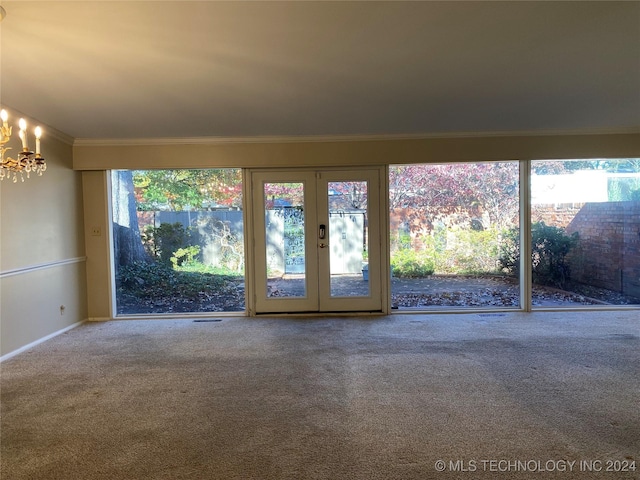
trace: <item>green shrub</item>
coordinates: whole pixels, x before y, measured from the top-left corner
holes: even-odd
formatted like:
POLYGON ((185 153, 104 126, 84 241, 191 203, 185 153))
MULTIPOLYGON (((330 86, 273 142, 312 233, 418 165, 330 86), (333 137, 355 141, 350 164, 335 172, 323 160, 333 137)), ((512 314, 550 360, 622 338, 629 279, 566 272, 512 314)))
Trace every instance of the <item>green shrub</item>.
POLYGON ((116 286, 118 290, 136 292, 151 287, 165 289, 172 287, 176 280, 173 270, 157 262, 135 262, 130 264, 118 267, 116 273, 116 286))
MULTIPOLYGON (((144 230, 143 241, 148 252, 155 258, 165 265, 170 266, 174 264, 172 259, 179 250, 191 246, 191 232, 180 223, 178 222, 172 224, 168 223, 163 223, 158 227, 149 226, 144 230)), ((181 256, 188 255, 184 251, 181 256)))
POLYGON ((176 296, 188 300, 198 300, 203 292, 209 293, 224 289, 232 278, 228 276, 205 273, 198 273, 186 271, 177 271, 158 262, 136 262, 129 265, 118 267, 116 274, 116 287, 119 294, 123 294, 144 300, 176 296))
POLYGON ((174 252, 174 255, 170 259, 174 269, 178 267, 178 266, 194 264, 195 263, 195 258, 200 252, 200 246, 195 245, 182 248, 180 248, 174 252))
POLYGON ((501 232, 494 228, 483 230, 455 227, 448 229, 441 225, 437 225, 432 234, 418 237, 416 243, 423 246, 423 255, 431 259, 436 272, 440 274, 496 274, 498 270, 499 245, 502 239, 501 232))
MULTIPOLYGON (((532 268, 532 281, 537 284, 553 286, 564 288, 570 278, 570 270, 567 261, 567 256, 571 250, 577 246, 579 239, 578 232, 568 235, 563 228, 546 225, 544 222, 537 222, 532 224, 532 250, 531 254, 532 268)), ((502 254, 500 258, 500 266, 509 273, 517 274, 519 270, 520 255, 519 248, 519 233, 517 229, 512 229, 506 236, 502 246, 502 254)))
POLYGON ((500 244, 500 254, 498 261, 499 269, 503 272, 516 276, 519 274, 520 266, 520 251, 519 247, 520 241, 520 234, 518 226, 505 231, 500 244))
POLYGON ((455 274, 468 274, 489 273, 494 274, 498 269, 499 244, 500 238, 499 232, 494 229, 480 230, 466 229, 451 229, 445 248, 439 248, 434 251, 435 268, 438 273, 455 274))
POLYGON ((431 255, 427 252, 423 251, 420 252, 410 249, 397 250, 392 256, 391 261, 394 276, 402 278, 422 278, 433 274, 435 270, 434 263, 431 255))

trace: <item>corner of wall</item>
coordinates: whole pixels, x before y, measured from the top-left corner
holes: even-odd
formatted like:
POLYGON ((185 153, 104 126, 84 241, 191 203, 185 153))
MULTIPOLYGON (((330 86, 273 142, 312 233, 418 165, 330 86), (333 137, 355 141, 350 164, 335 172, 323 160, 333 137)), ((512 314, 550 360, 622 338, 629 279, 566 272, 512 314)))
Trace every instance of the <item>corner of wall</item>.
MULTIPOLYGON (((13 183, 5 179, 0 186, 0 359, 85 320, 87 316, 85 257, 81 174, 72 169, 72 145, 50 136, 47 142, 43 142, 43 152, 47 161, 47 171, 41 176, 34 175, 22 182, 13 183)), ((9 144, 14 150, 19 147, 13 138, 9 144)))

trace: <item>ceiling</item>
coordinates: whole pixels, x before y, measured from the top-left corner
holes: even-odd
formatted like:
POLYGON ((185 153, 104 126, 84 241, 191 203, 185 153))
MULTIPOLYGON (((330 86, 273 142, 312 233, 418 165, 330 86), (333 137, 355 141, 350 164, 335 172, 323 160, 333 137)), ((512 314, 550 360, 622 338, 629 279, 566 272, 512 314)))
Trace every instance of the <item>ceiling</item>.
POLYGON ((432 135, 465 133, 638 131, 640 127, 640 2, 356 2, 68 1, 1 1, 8 14, 1 24, 1 104, 29 115, 76 139, 115 139, 211 137, 378 135, 432 135))

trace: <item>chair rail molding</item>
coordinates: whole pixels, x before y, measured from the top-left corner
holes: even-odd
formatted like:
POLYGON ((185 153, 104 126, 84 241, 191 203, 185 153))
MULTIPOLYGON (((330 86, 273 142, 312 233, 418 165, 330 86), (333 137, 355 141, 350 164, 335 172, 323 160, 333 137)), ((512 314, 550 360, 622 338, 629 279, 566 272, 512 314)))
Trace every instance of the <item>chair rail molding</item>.
POLYGON ((0 279, 2 278, 29 273, 36 271, 48 269, 66 265, 85 262, 87 258, 86 256, 81 256, 83 257, 78 257, 54 261, 8 270, 0 272, 0 279))

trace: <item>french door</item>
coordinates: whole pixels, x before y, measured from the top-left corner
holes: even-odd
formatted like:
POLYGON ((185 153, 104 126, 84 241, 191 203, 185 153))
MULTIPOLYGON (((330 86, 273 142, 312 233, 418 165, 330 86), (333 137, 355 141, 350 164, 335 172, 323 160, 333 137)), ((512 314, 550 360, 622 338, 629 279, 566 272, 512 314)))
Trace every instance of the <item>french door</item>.
POLYGON ((359 170, 331 170, 327 171, 295 170, 279 171, 253 170, 249 172, 252 192, 253 241, 252 252, 254 270, 253 279, 253 309, 257 314, 266 313, 384 311, 389 284, 381 282, 383 269, 386 273, 386 242, 382 242, 381 215, 381 188, 384 170, 378 167, 359 170))

